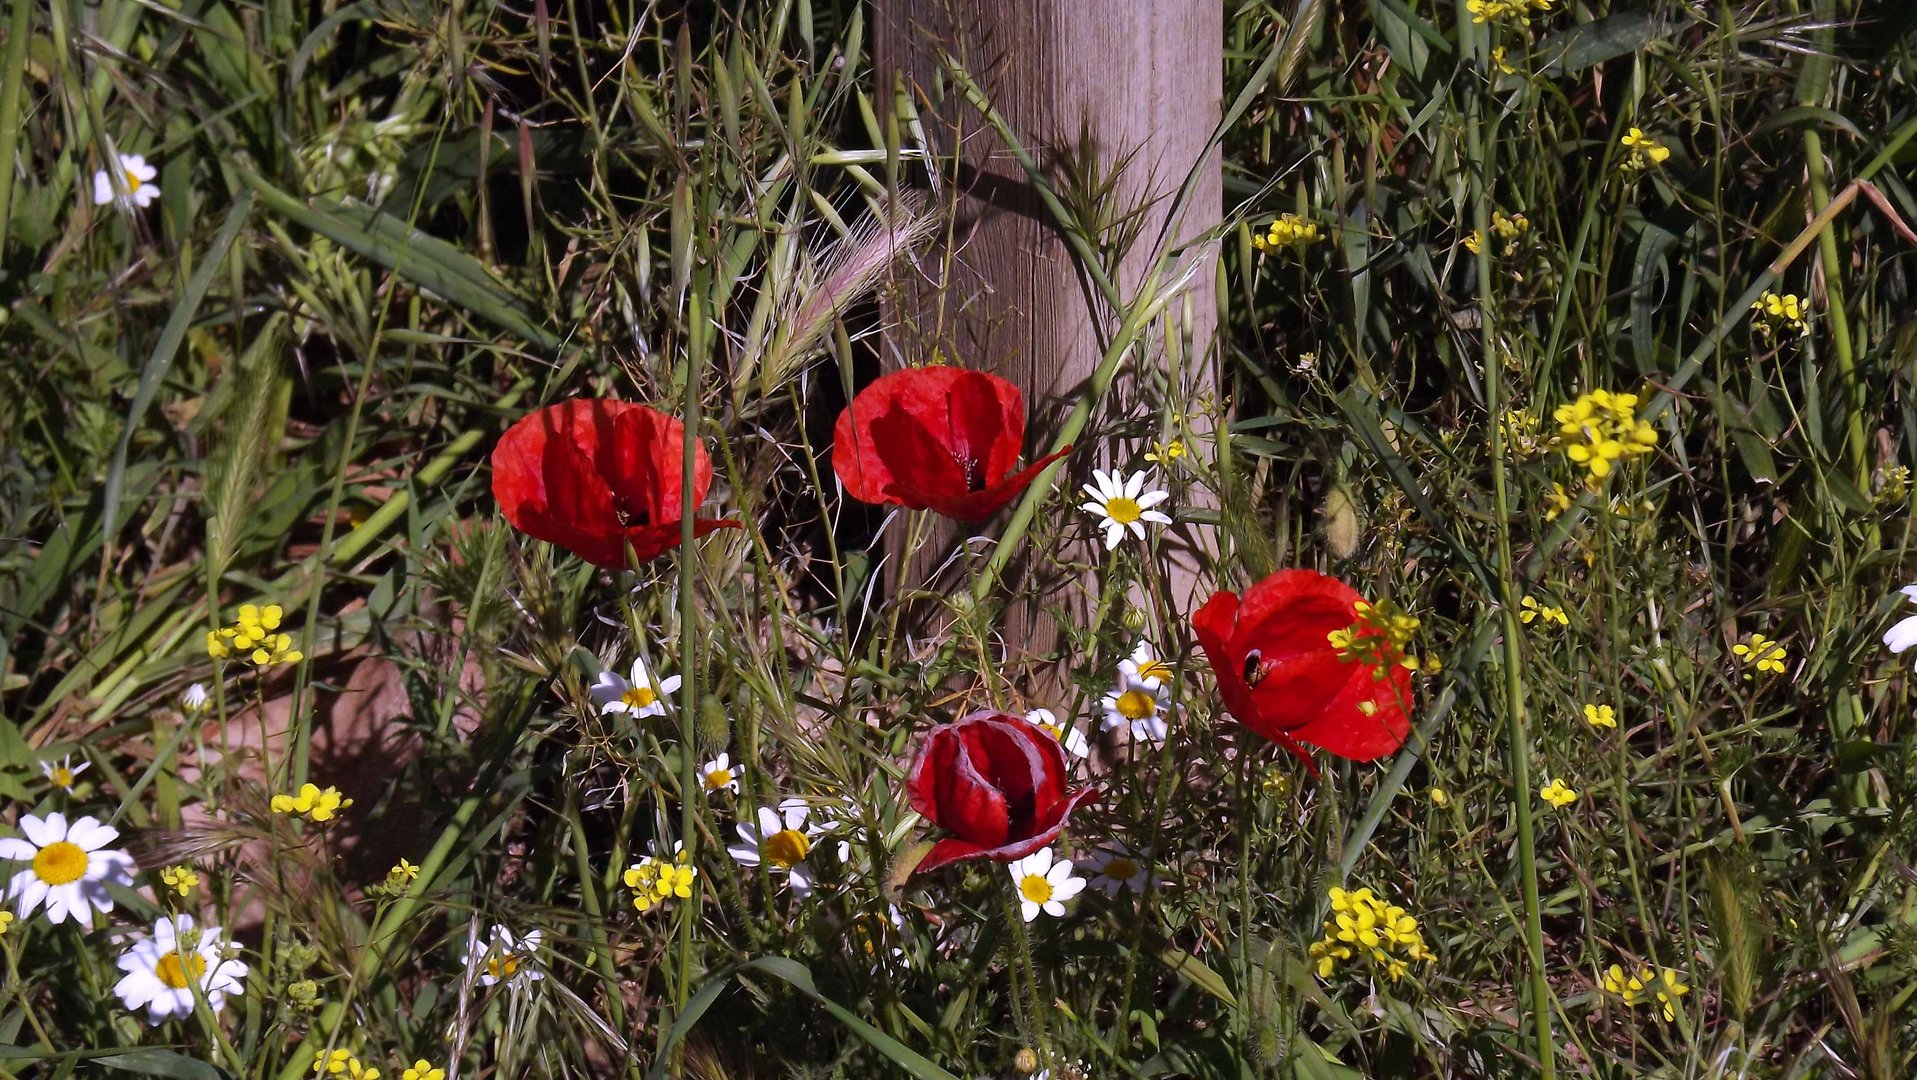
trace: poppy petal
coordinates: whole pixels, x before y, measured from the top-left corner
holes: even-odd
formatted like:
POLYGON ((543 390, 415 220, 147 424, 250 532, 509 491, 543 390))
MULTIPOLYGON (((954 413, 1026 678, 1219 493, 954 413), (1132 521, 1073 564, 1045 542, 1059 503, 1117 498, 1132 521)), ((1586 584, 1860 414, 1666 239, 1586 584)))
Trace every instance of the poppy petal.
POLYGON ((979 522, 994 516, 1020 494, 1045 469, 1071 451, 1073 446, 1069 445, 1048 455, 1022 470, 1003 479, 982 491, 943 496, 922 490, 902 479, 895 479, 891 488, 901 494, 905 505, 930 509, 944 516, 963 522, 979 522))

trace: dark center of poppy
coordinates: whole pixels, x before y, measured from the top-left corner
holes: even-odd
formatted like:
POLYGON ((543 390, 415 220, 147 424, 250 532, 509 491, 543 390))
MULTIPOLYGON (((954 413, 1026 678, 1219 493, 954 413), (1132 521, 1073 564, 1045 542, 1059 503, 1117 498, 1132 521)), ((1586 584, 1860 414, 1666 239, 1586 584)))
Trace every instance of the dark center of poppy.
POLYGON ((652 523, 650 511, 645 506, 635 504, 622 495, 615 494, 613 499, 615 510, 622 528, 644 527, 652 523))
POLYGON ((1244 660, 1243 674, 1244 680, 1249 687, 1256 687, 1266 674, 1266 669, 1263 664, 1261 651, 1254 648, 1247 653, 1244 660))

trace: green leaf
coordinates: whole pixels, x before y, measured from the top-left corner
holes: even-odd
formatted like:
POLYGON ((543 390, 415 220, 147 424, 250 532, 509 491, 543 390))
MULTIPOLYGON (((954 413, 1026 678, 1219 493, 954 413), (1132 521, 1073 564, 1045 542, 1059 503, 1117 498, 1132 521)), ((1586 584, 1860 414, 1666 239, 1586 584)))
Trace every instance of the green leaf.
POLYGON ((120 499, 124 484, 127 451, 134 433, 154 399, 178 349, 216 273, 220 270, 231 247, 245 223, 254 199, 250 193, 242 193, 233 205, 213 243, 204 253, 171 312, 145 364, 105 481, 103 499, 103 534, 110 539, 116 534, 120 499))
POLYGON ((418 286, 549 352, 558 352, 564 341, 539 325, 520 303, 477 259, 451 244, 417 231, 398 219, 369 206, 335 199, 315 199, 311 205, 280 190, 244 168, 235 171, 268 208, 364 257, 369 258, 418 286))
POLYGON ((1637 52, 1656 40, 1673 35, 1682 27, 1679 20, 1661 20, 1649 12, 1636 11, 1607 16, 1546 37, 1537 45, 1536 54, 1550 58, 1540 69, 1540 74, 1551 76, 1573 75, 1604 62, 1637 52))
POLYGON ((780 979, 821 1006, 851 1032, 904 1070, 903 1075, 922 1080, 959 1080, 955 1076, 878 1029, 846 1008, 819 993, 808 968, 794 960, 782 957, 761 957, 730 968, 714 976, 694 994, 668 1034, 659 1057, 647 1075, 647 1080, 664 1080, 670 1067, 670 1051, 691 1029, 711 1006, 725 985, 742 973, 755 971, 780 979))

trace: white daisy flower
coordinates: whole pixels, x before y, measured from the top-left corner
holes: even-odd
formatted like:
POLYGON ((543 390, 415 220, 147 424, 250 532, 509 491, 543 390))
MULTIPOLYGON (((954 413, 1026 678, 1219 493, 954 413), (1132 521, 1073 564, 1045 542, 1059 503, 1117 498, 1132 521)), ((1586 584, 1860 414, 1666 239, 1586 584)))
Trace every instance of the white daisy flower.
POLYGON ((26 839, 0 838, 0 859, 27 864, 27 868, 16 873, 7 888, 6 899, 19 899, 19 915, 25 919, 44 901, 50 923, 59 924, 69 917, 91 930, 94 911, 111 912, 115 904, 106 886, 113 884, 131 887, 136 866, 125 852, 105 848, 119 837, 118 831, 88 816, 69 824, 61 813, 54 813, 42 818, 28 814, 21 817, 18 825, 26 839))
POLYGON ((1151 881, 1149 857, 1133 851, 1122 843, 1110 842, 1094 850, 1090 857, 1092 875, 1089 885, 1114 898, 1121 889, 1128 889, 1136 895, 1142 895, 1151 881))
POLYGON ((1108 731, 1121 727, 1128 727, 1133 741, 1161 743, 1167 737, 1168 725, 1164 715, 1168 691, 1163 684, 1152 686, 1137 678, 1121 678, 1120 686, 1104 695, 1101 703, 1103 714, 1101 729, 1108 731))
POLYGON ((482 986, 490 987, 503 982, 512 990, 523 990, 544 977, 534 961, 543 936, 542 931, 534 930, 518 938, 504 926, 494 925, 486 941, 472 941, 467 962, 468 967, 482 986))
POLYGON ((1038 708, 1027 713, 1024 719, 1056 738, 1070 755, 1083 759, 1090 755, 1089 741, 1083 732, 1074 725, 1069 726, 1062 724, 1052 709, 1038 708))
POLYGON ((701 766, 700 773, 704 790, 709 795, 722 790, 729 790, 735 794, 739 791, 739 783, 737 775, 733 769, 727 753, 721 753, 701 766))
POLYGON ((161 193, 156 182, 157 171, 143 156, 135 154, 119 154, 118 190, 113 176, 105 169, 96 170, 93 177, 93 201, 96 206, 117 202, 124 208, 149 206, 161 193))
MULTIPOLYGON (((1882 639, 1884 644, 1895 654, 1900 654, 1917 644, 1917 614, 1905 618, 1886 631, 1882 639)), ((1910 585, 1898 591, 1917 604, 1917 585, 1910 585)))
POLYGON ((1175 669, 1159 655, 1150 643, 1141 641, 1136 647, 1130 657, 1119 662, 1120 684, 1129 679, 1134 680, 1155 691, 1170 683, 1175 669))
POLYGON ((210 695, 203 684, 197 682, 192 684, 182 692, 179 701, 182 712, 190 717, 206 711, 210 706, 210 695))
POLYGON ((240 960, 227 958, 228 944, 217 925, 195 931, 194 917, 184 913, 161 918, 154 926, 151 938, 138 942, 118 957, 117 965, 125 974, 113 988, 127 1010, 148 1009, 148 1024, 156 1026, 168 1019, 184 1018, 194 1012, 194 982, 213 1012, 221 1012, 227 994, 243 995, 248 966, 240 960))
POLYGON ((1117 471, 1094 470, 1095 484, 1082 485, 1082 489, 1091 500, 1081 505, 1083 509, 1100 517, 1105 531, 1105 548, 1113 550, 1122 539, 1127 528, 1141 541, 1145 538, 1144 521, 1169 525, 1173 520, 1161 511, 1150 509, 1169 498, 1169 493, 1162 490, 1145 491, 1147 473, 1141 471, 1123 479, 1117 471))
POLYGON ((58 766, 49 761, 41 761, 43 774, 54 787, 70 792, 74 786, 78 776, 90 767, 90 762, 84 760, 76 766, 71 762, 71 755, 66 755, 58 766))
POLYGON ((803 799, 789 798, 782 801, 777 810, 762 806, 758 808, 754 820, 741 822, 736 827, 741 842, 728 848, 728 852, 742 865, 759 866, 763 862, 785 872, 793 891, 803 895, 812 889, 812 878, 805 861, 814 841, 823 831, 815 825, 808 825, 809 808, 803 799))
POLYGON ((630 679, 623 678, 613 671, 602 671, 588 692, 604 714, 628 713, 636 717, 660 716, 665 713, 665 698, 679 689, 682 677, 674 675, 654 683, 642 658, 634 658, 630 679))
POLYGON ((1008 868, 1019 894, 1023 918, 1027 922, 1034 921, 1041 910, 1055 917, 1065 916, 1064 901, 1076 896, 1086 885, 1085 880, 1072 875, 1072 862, 1068 860, 1054 862, 1053 850, 1046 848, 1009 864, 1008 868))

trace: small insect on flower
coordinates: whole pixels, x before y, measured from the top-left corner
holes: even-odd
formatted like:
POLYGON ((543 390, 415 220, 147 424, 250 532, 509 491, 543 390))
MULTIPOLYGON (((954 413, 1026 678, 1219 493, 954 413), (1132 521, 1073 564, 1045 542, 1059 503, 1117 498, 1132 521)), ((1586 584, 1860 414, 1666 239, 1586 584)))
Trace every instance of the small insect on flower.
POLYGON ((682 681, 680 676, 674 675, 654 682, 642 658, 634 658, 630 679, 623 678, 613 671, 602 671, 589 692, 603 715, 626 713, 636 717, 664 716, 666 698, 678 690, 682 681))
POLYGON ((1583 713, 1585 721, 1593 728, 1613 729, 1617 727, 1617 721, 1614 708, 1609 705, 1600 705, 1588 703, 1583 706, 1583 713))
POLYGON ((343 797, 336 787, 329 786, 323 789, 309 782, 302 785, 297 794, 276 794, 271 798, 270 807, 273 813, 304 817, 315 823, 323 823, 332 820, 338 811, 352 807, 354 800, 343 797))
POLYGON ((160 873, 161 881, 166 888, 176 891, 181 898, 187 897, 192 889, 200 884, 200 878, 192 868, 184 865, 164 867, 160 873))
POLYGON ((444 1070, 434 1066, 425 1059, 416 1059, 414 1063, 403 1072, 401 1080, 445 1080, 446 1074, 444 1070))
POLYGON ((1141 471, 1122 478, 1119 473, 1094 470, 1095 483, 1082 485, 1082 489, 1090 499, 1080 507, 1097 516, 1105 533, 1105 547, 1108 551, 1117 548, 1128 528, 1139 541, 1145 540, 1144 522, 1172 525, 1172 518, 1154 508, 1170 497, 1165 490, 1146 490, 1147 473, 1141 471))
POLYGON ((1552 778, 1540 790, 1539 794, 1541 798, 1555 808, 1561 809, 1575 802, 1579 798, 1579 793, 1567 786, 1561 779, 1552 778))
POLYGON ((1094 849, 1089 859, 1090 885, 1110 897, 1116 897, 1122 888, 1136 895, 1142 895, 1155 878, 1151 871, 1150 854, 1135 851, 1120 842, 1111 841, 1094 849))
POLYGON ((702 786, 705 792, 710 795, 723 790, 736 794, 739 790, 739 780, 733 769, 728 753, 721 753, 702 765, 700 771, 702 786))
POLYGON ((1024 922, 1033 922, 1041 911, 1054 917, 1063 917, 1066 913, 1063 901, 1076 897, 1084 888, 1087 881, 1072 874, 1073 864, 1070 860, 1055 861, 1052 849, 1044 848, 1007 865, 1019 897, 1024 922))
POLYGON ((6 890, 6 900, 18 900, 18 915, 28 917, 44 902, 49 922, 58 924, 71 917, 83 927, 92 929, 94 912, 113 912, 114 902, 107 888, 110 883, 130 887, 137 868, 129 855, 106 847, 118 838, 119 832, 90 816, 78 818, 70 824, 60 812, 43 817, 23 813, 18 826, 25 839, 0 838, 0 860, 26 864, 26 868, 15 873, 6 890))
POLYGON ((1090 746, 1087 737, 1077 726, 1063 724, 1053 711, 1047 708, 1037 708, 1025 714, 1025 720, 1054 737, 1069 754, 1080 759, 1090 757, 1090 746))
POLYGON ((71 756, 67 754, 57 766, 50 761, 43 761, 41 765, 43 773, 52 786, 64 792, 71 792, 78 776, 90 766, 90 762, 84 760, 76 766, 72 763, 71 756))
POLYGON ((118 170, 98 169, 93 176, 92 195, 94 205, 101 206, 113 203, 124 209, 145 208, 161 195, 159 187, 155 181, 158 171, 140 154, 118 154, 118 170))
POLYGON ((1561 607, 1543 604, 1530 594, 1521 599, 1519 618, 1522 623, 1529 625, 1536 619, 1541 627, 1555 624, 1561 626, 1569 626, 1568 617, 1561 607))
POLYGON ((543 931, 533 930, 518 938, 504 926, 494 925, 485 940, 476 940, 472 943, 467 960, 468 971, 486 988, 504 982, 512 990, 523 990, 544 977, 534 962, 543 936, 543 931))
POLYGON ((149 938, 135 944, 118 958, 117 965, 124 975, 113 989, 128 1010, 146 1009, 150 1026, 191 1015, 195 1006, 195 986, 215 1014, 222 1010, 227 994, 243 994, 248 966, 239 960, 227 958, 232 949, 217 925, 196 929, 192 915, 176 914, 157 921, 149 938))
MULTIPOLYGON (((1733 653, 1741 663, 1755 667, 1757 673, 1775 675, 1784 673, 1787 653, 1781 644, 1758 633, 1751 633, 1744 640, 1733 646, 1733 653)), ((1755 677, 1747 672, 1746 678, 1755 677)))
POLYGON ((806 860, 815 841, 824 831, 808 821, 811 809, 802 798, 786 798, 777 809, 761 806, 752 820, 740 822, 735 828, 741 841, 728 848, 729 854, 743 866, 769 865, 785 874, 791 889, 799 895, 810 893, 813 882, 806 860))

